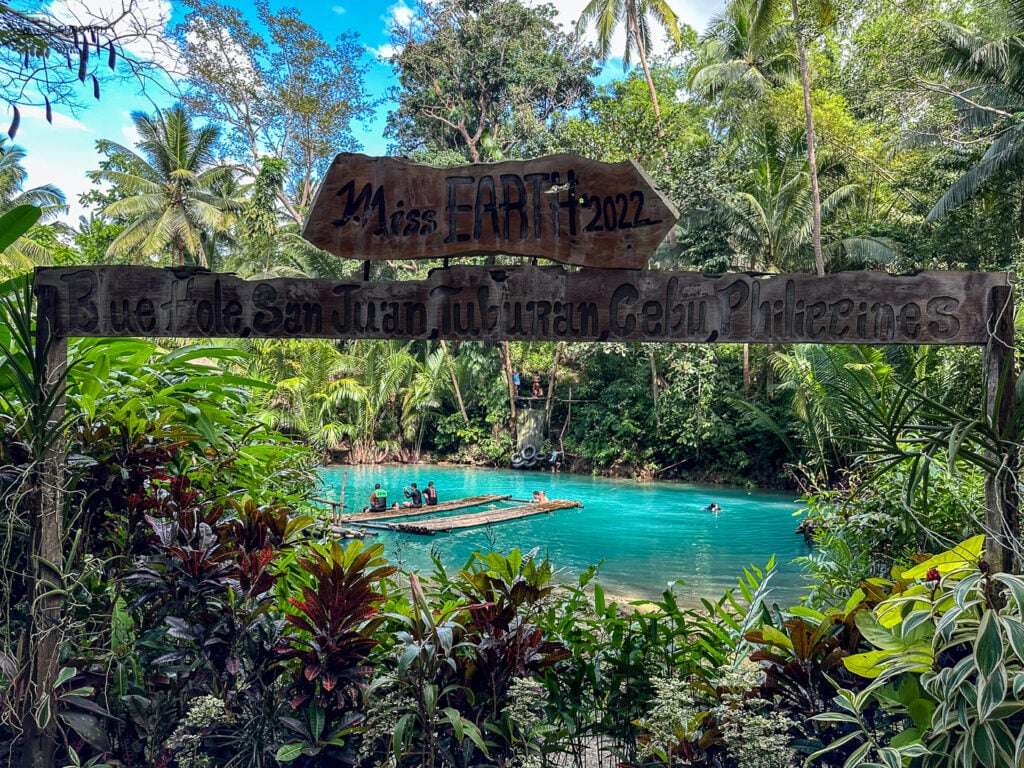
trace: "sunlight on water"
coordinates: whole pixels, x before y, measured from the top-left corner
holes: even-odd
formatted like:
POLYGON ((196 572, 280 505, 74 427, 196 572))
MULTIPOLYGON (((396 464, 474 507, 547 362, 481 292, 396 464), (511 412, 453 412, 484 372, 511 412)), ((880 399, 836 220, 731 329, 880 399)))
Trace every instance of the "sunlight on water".
MULTIPOLYGON (((801 536, 795 534, 797 505, 791 494, 669 483, 640 483, 559 473, 469 469, 420 465, 389 465, 322 468, 325 498, 339 500, 343 476, 347 477, 345 488, 346 511, 362 511, 376 482, 382 483, 390 501, 404 501, 402 488, 415 481, 423 489, 431 479, 437 488, 439 501, 485 494, 512 494, 514 499, 528 500, 534 490, 544 490, 549 498, 580 500, 585 507, 428 537, 380 532, 376 540, 385 543, 389 556, 406 567, 429 571, 431 546, 449 568, 461 567, 474 550, 538 549, 565 571, 560 580, 571 581, 589 565, 602 561, 599 578, 606 590, 619 596, 655 598, 673 581, 681 578, 686 584, 674 590, 681 599, 718 598, 726 588, 733 587, 745 566, 764 566, 774 553, 777 565, 773 595, 781 604, 797 600, 802 593, 800 569, 791 561, 808 552, 801 536), (723 508, 717 515, 703 509, 713 501, 723 508)), ((488 507, 472 507, 457 514, 480 511, 488 507)))

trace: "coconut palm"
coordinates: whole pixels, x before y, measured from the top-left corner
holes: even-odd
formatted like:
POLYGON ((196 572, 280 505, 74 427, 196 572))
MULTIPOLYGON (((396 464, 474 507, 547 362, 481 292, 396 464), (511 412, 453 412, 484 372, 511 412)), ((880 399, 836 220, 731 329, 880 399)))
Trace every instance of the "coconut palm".
POLYGON ((651 47, 651 20, 661 26, 676 43, 680 39, 677 17, 666 0, 590 0, 577 22, 577 32, 582 33, 588 25, 593 24, 597 32, 598 56, 605 62, 611 53, 612 38, 619 25, 625 26, 626 45, 623 55, 624 70, 630 65, 633 49, 637 52, 651 96, 655 117, 659 126, 659 135, 663 135, 660 108, 647 57, 651 47))
MULTIPOLYGON (((0 216, 22 205, 31 205, 40 209, 39 223, 48 223, 67 210, 64 194, 52 184, 25 189, 24 185, 28 175, 22 164, 25 157, 25 151, 19 146, 4 147, 6 139, 0 138, 0 216)), ((25 233, 0 253, 0 271, 11 272, 27 270, 37 265, 50 263, 52 255, 47 247, 33 239, 30 233, 25 233)))
POLYGON ((344 374, 332 381, 326 392, 327 401, 334 412, 345 414, 346 431, 352 439, 355 449, 368 451, 371 456, 379 442, 397 433, 400 416, 399 411, 403 394, 420 366, 410 351, 410 344, 387 340, 354 341, 350 351, 343 355, 344 374))
POLYGON ((755 17, 758 8, 756 0, 730 2, 720 13, 712 17, 706 31, 701 37, 696 60, 689 73, 689 87, 708 101, 726 92, 738 92, 738 96, 759 98, 771 89, 796 82, 799 76, 798 64, 792 49, 792 28, 788 22, 777 15, 768 23, 755 17))
POLYGON ((137 143, 138 153, 114 142, 103 141, 100 148, 117 161, 105 169, 92 172, 91 178, 109 181, 128 192, 127 196, 107 206, 105 215, 130 217, 131 223, 109 246, 108 255, 131 254, 135 261, 145 258, 157 259, 168 254, 173 265, 184 265, 186 261, 208 266, 203 236, 226 230, 230 215, 243 208, 242 200, 220 196, 214 191, 219 180, 235 172, 232 166, 216 165, 213 149, 219 130, 211 125, 195 130, 183 109, 179 106, 150 116, 136 111, 131 117, 142 140, 137 143))
POLYGON ((934 221, 972 197, 997 175, 1008 169, 1020 174, 1024 157, 1024 126, 1018 118, 1024 110, 1024 3, 1007 3, 1007 25, 1000 35, 991 37, 970 32, 962 27, 945 22, 939 22, 938 31, 944 46, 942 69, 957 79, 959 88, 954 97, 962 119, 968 129, 990 129, 994 137, 983 157, 950 187, 929 212, 926 221, 934 221))
MULTIPOLYGON (((699 92, 709 94, 730 86, 741 85, 755 93, 765 91, 769 85, 788 83, 793 75, 793 61, 779 48, 790 32, 796 44, 796 62, 803 93, 811 210, 812 214, 810 239, 817 275, 825 275, 825 267, 821 236, 822 209, 806 47, 806 24, 802 21, 798 0, 732 0, 724 12, 714 19, 693 76, 693 83, 699 92), (789 24, 783 21, 787 11, 790 15, 789 24)), ((822 23, 830 23, 834 15, 830 0, 808 0, 810 15, 822 23)))

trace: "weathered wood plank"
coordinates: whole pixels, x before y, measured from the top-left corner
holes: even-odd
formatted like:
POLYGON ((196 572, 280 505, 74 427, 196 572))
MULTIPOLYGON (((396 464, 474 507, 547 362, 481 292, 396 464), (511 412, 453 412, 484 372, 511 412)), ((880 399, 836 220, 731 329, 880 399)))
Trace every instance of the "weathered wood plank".
POLYGON ((492 253, 543 257, 568 264, 599 267, 642 268, 678 218, 678 211, 659 191, 641 167, 632 160, 611 164, 563 154, 532 159, 441 168, 411 162, 406 159, 341 153, 333 161, 313 203, 302 234, 308 241, 336 255, 361 260, 434 258, 492 253))
POLYGON ((343 519, 346 524, 359 523, 370 520, 375 521, 387 520, 405 517, 425 515, 465 508, 491 503, 509 500, 512 494, 489 494, 463 498, 439 503, 435 505, 416 508, 389 509, 381 512, 361 512, 344 516, 343 519))
POLYGON ((876 272, 849 272, 820 277, 804 274, 765 275, 729 274, 711 277, 698 273, 639 270, 569 270, 556 266, 487 267, 459 265, 432 271, 425 280, 381 283, 298 279, 242 280, 234 276, 147 267, 105 266, 36 269, 37 286, 54 288, 57 334, 70 336, 276 337, 592 341, 911 344, 985 344, 989 338, 987 323, 991 290, 1011 284, 1010 273, 928 271, 905 277, 876 272))
POLYGON ((475 527, 512 520, 563 509, 583 507, 582 502, 571 500, 560 500, 556 499, 544 502, 443 518, 424 520, 411 523, 393 523, 388 526, 396 532, 430 535, 441 532, 475 527))

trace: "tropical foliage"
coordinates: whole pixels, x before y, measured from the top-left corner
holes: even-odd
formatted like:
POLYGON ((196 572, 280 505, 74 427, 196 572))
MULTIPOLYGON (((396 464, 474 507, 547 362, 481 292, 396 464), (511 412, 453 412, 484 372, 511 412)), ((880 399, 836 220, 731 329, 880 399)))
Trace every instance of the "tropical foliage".
MULTIPOLYGON (((76 232, 56 223, 65 201, 56 186, 27 187, 25 153, 0 142, 0 678, 0 760, 15 765, 435 766, 680 765, 739 768, 809 765, 903 768, 1021 764, 1024 690, 1023 547, 1013 513, 1024 415, 1006 384, 983 381, 984 352, 966 349, 792 346, 788 348, 417 340, 72 340, 66 368, 52 339, 33 325, 31 266, 116 260, 233 272, 252 278, 415 279, 441 264, 392 261, 366 267, 319 252, 297 235, 319 178, 336 151, 359 149, 351 124, 370 112, 363 47, 350 32, 328 41, 294 10, 258 2, 251 16, 222 3, 192 4, 176 32, 189 72, 178 106, 133 114, 137 142, 102 141, 76 232), (565 470, 665 479, 733 481, 798 489, 805 503, 807 597, 797 606, 771 603, 773 564, 746 569, 734 590, 685 607, 672 589, 644 605, 626 605, 605 593, 596 566, 572 584, 540 553, 480 552, 461 565, 436 559, 432 572, 400 573, 376 544, 338 544, 308 501, 319 461, 449 461, 506 466, 528 427, 539 451, 558 450, 565 470), (540 379, 543 398, 516 397, 513 374, 540 379), (998 531, 984 512, 998 485, 1008 506, 998 531), (987 415, 1005 403, 1002 423, 987 415)), ((684 214, 652 262, 661 269, 778 271, 965 269, 1020 270, 1024 229, 1021 165, 1021 1, 977 4, 728 0, 704 30, 690 30, 664 1, 592 0, 570 34, 558 26, 555 6, 507 0, 423 1, 393 25, 394 107, 387 124, 397 150, 440 165, 573 151, 607 161, 637 160, 684 214), (596 63, 620 55, 627 71, 595 83, 596 63)), ((94 35, 0 5, 0 72, 16 129, 20 105, 70 103, 69 87, 130 54, 112 29, 94 35)), ((520 261, 499 253, 484 262, 503 267, 520 261)))

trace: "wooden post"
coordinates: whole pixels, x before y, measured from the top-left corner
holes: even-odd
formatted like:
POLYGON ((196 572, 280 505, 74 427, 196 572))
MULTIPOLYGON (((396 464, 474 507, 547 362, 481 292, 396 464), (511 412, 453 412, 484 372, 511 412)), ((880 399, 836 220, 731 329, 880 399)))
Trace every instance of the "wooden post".
POLYGON ((1001 455, 992 457, 999 463, 998 471, 989 475, 986 481, 986 559, 991 572, 1016 572, 1021 563, 1017 553, 1021 543, 1018 510, 1019 501, 1016 486, 1018 437, 1012 429, 1013 417, 1016 406, 1016 380, 1014 334, 1014 295, 1012 286, 1000 286, 991 289, 990 341, 986 349, 986 399, 987 417, 992 428, 1000 437, 1005 447, 1001 455))
POLYGON ((63 586, 63 523, 65 444, 62 425, 65 407, 65 372, 67 364, 67 338, 54 333, 56 318, 56 290, 51 287, 37 288, 36 359, 39 367, 37 402, 31 406, 41 411, 52 405, 46 425, 35 436, 33 485, 31 497, 32 603, 28 658, 31 667, 29 696, 32 708, 26 723, 23 765, 29 768, 52 768, 58 735, 54 686, 59 668, 59 649, 62 626, 62 601, 58 592, 63 586))

